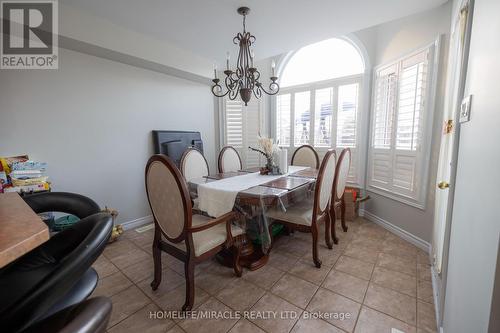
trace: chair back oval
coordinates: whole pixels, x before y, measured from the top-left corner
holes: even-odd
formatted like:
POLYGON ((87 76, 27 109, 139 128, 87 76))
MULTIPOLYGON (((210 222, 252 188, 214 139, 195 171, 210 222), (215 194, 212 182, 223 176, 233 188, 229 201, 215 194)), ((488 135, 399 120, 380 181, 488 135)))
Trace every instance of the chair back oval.
POLYGON ((328 150, 324 157, 319 170, 316 184, 315 193, 315 211, 319 213, 323 213, 327 209, 332 193, 331 189, 333 185, 335 175, 336 165, 336 156, 334 150, 328 150))
POLYGON ((292 156, 291 165, 297 166, 301 166, 310 167, 316 169, 318 169, 320 163, 319 161, 319 157, 317 153, 312 146, 308 145, 303 145, 296 149, 292 156))
POLYGON ((342 151, 338 159, 336 171, 334 184, 335 194, 335 200, 341 199, 344 192, 346 185, 350 167, 351 163, 351 152, 349 148, 342 149, 342 151))
POLYGON ((234 147, 230 146, 226 146, 220 151, 218 159, 218 169, 220 173, 242 170, 242 164, 241 159, 239 154, 234 147))
POLYGON ((191 203, 188 190, 185 182, 180 172, 173 162, 166 155, 153 155, 149 160, 146 167, 146 190, 149 204, 153 214, 155 222, 159 227, 168 240, 175 243, 179 242, 185 238, 186 229, 191 227, 191 203))
POLYGON ((180 165, 180 170, 186 181, 188 182, 192 179, 199 178, 209 175, 209 170, 208 163, 204 156, 198 149, 191 147, 186 150, 183 154, 181 158, 180 165))

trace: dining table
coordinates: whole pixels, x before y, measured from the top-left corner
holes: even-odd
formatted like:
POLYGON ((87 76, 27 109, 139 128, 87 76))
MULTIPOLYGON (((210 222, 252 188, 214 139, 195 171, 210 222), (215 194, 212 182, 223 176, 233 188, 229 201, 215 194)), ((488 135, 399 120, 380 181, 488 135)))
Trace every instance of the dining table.
MULTIPOLYGON (((289 166, 286 173, 275 175, 261 174, 259 168, 252 168, 236 171, 212 174, 204 177, 192 179, 188 182, 189 191, 192 199, 198 201, 198 209, 203 214, 213 217, 218 217, 230 211, 238 211, 241 218, 237 222, 246 232, 234 240, 241 246, 240 265, 254 271, 264 266, 268 262, 273 242, 273 224, 266 215, 266 211, 271 208, 276 207, 284 211, 290 206, 304 200, 313 200, 314 192, 318 170, 310 167, 294 166, 289 166)), ((232 252, 228 250, 220 253, 217 258, 222 264, 230 266, 232 261, 232 252)))

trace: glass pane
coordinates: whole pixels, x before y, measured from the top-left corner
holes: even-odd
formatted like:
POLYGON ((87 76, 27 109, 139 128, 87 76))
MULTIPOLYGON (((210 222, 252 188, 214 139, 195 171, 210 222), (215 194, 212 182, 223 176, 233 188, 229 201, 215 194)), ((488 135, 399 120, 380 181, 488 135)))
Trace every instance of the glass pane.
POLYGON ((363 73, 364 69, 363 61, 357 49, 349 42, 343 39, 333 38, 309 45, 300 49, 295 53, 287 64, 285 69, 281 76, 280 83, 281 87, 285 87, 325 80, 363 73))
POLYGON ((331 147, 331 134, 333 115, 332 109, 333 99, 333 88, 326 88, 322 89, 316 90, 315 97, 315 135, 314 146, 319 147, 331 147))
POLYGON ((295 106, 294 104, 295 118, 295 132, 294 145, 299 146, 305 144, 309 144, 310 128, 310 91, 304 91, 306 92, 295 93, 294 97, 295 106))
POLYGON ((338 100, 337 123, 337 134, 336 147, 344 147, 355 148, 357 139, 356 137, 356 133, 358 101, 358 92, 359 84, 351 84, 347 85, 339 86, 338 91, 338 100))
POLYGON ((277 119, 276 121, 277 127, 276 131, 277 135, 276 140, 280 146, 290 146, 291 126, 291 108, 290 104, 291 96, 290 94, 277 95, 277 119))

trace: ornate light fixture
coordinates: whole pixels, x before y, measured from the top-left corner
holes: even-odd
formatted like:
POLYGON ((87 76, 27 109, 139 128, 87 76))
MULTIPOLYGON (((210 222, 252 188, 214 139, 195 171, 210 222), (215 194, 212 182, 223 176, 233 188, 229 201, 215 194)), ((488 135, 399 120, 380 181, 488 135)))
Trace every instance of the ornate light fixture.
POLYGON ((267 90, 262 85, 259 81, 260 73, 253 65, 254 53, 250 48, 256 39, 251 33, 246 31, 246 17, 251 10, 247 7, 240 7, 237 11, 243 18, 243 32, 236 35, 233 40, 233 44, 239 44, 239 52, 235 71, 231 70, 229 66, 229 52, 227 55, 226 66, 224 84, 227 92, 223 92, 223 87, 219 84, 220 80, 217 76, 217 69, 214 65, 214 76, 212 90, 213 94, 218 97, 223 97, 227 95, 233 101, 239 94, 245 105, 250 101, 252 92, 256 98, 260 98, 263 92, 269 95, 274 95, 278 93, 279 89, 279 84, 275 81, 279 78, 275 76, 275 65, 273 60, 272 65, 272 75, 270 78, 271 82, 267 90))

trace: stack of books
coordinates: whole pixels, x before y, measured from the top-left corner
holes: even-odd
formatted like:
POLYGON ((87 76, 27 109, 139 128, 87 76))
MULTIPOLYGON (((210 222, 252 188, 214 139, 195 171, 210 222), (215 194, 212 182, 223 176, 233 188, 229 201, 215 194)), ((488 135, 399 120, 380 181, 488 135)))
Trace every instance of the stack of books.
POLYGON ((24 155, 25 156, 19 156, 0 159, 0 184, 1 182, 0 191, 7 192, 30 193, 35 192, 46 191, 50 189, 50 184, 46 173, 47 167, 46 163, 29 160, 28 156, 24 155))

